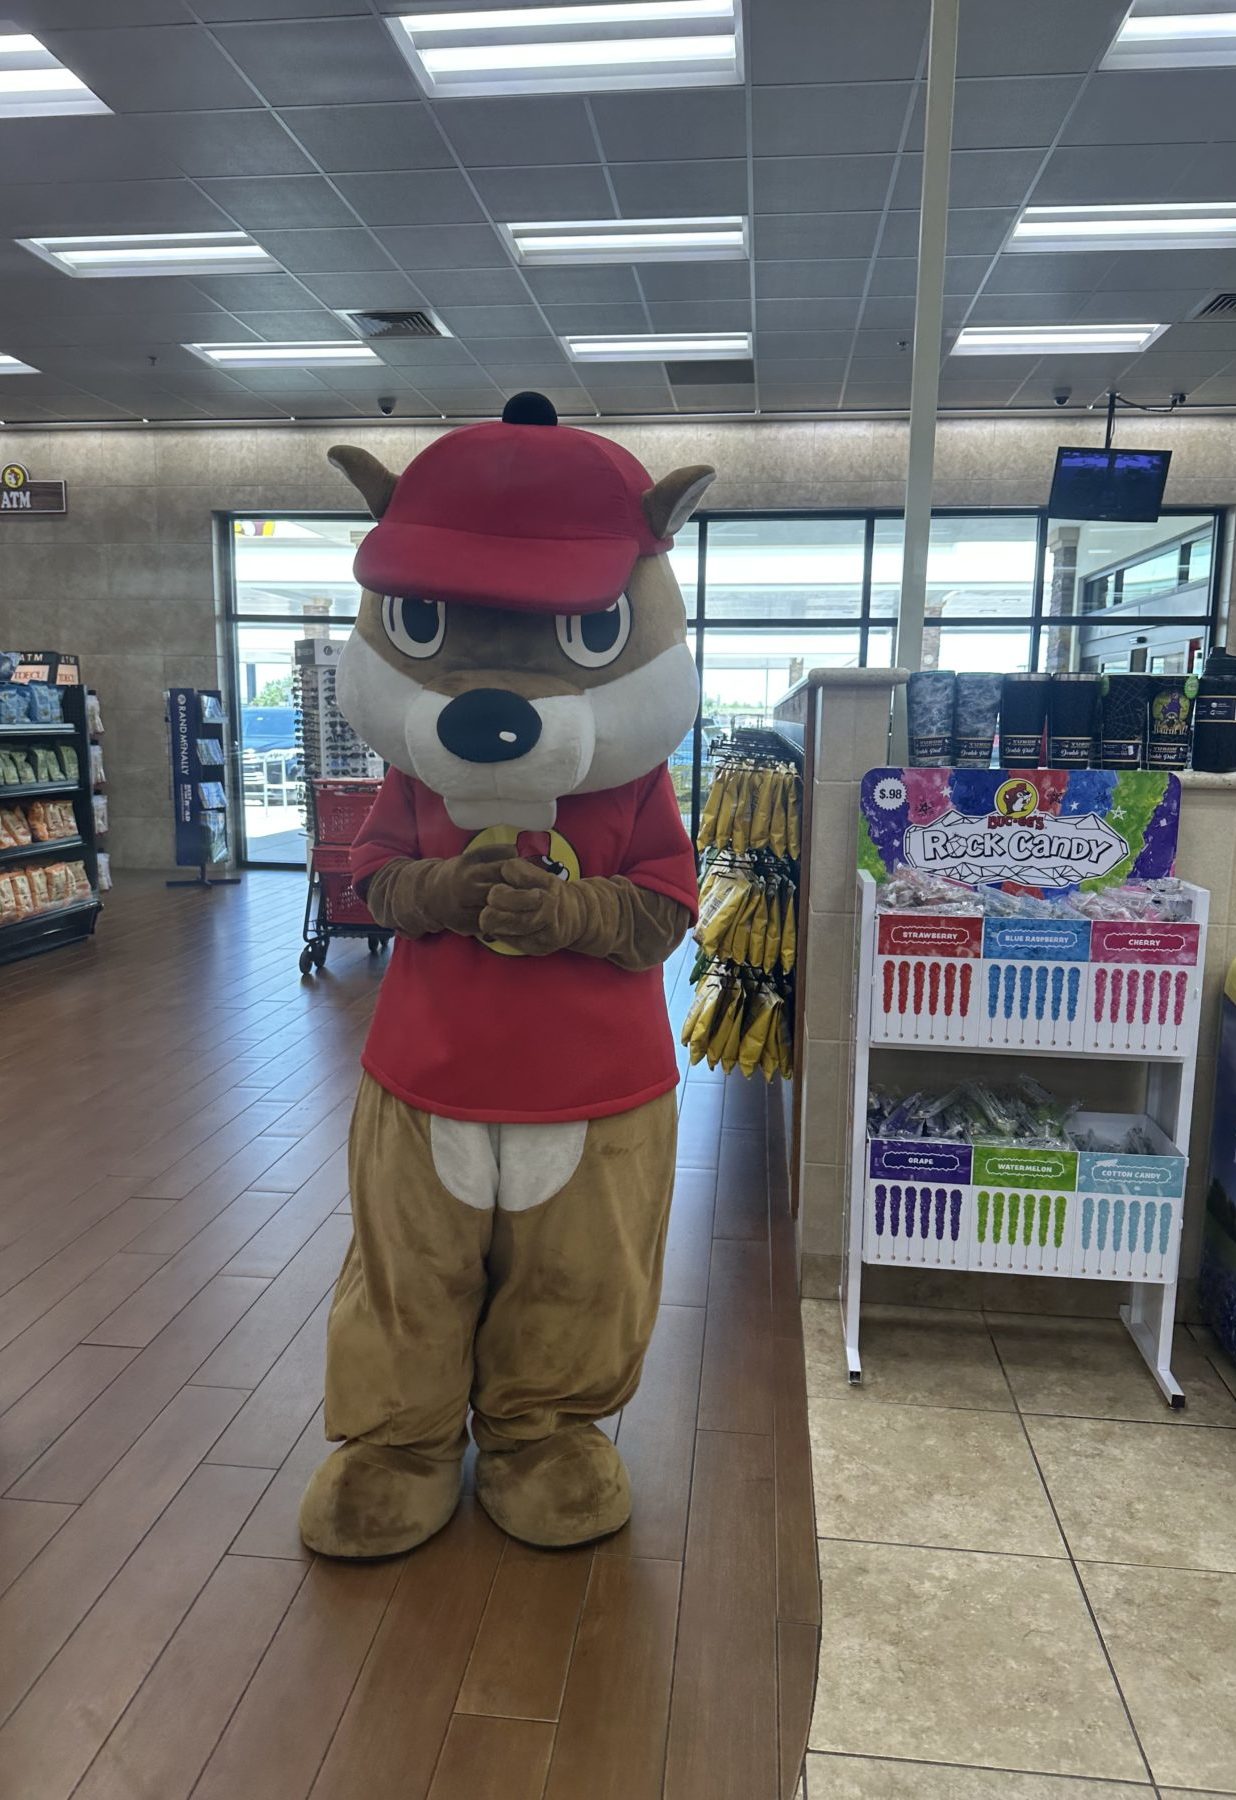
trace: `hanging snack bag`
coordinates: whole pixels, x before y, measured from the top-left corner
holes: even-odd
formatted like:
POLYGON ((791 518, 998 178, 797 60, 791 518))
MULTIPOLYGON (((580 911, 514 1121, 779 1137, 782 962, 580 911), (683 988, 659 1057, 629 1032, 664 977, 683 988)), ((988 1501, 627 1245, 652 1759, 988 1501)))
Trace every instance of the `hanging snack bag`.
POLYGON ((782 937, 783 895, 786 885, 780 876, 773 878, 769 884, 768 918, 762 966, 765 972, 770 974, 778 967, 782 937))
POLYGON ((757 772, 754 778, 755 789, 749 838, 750 848, 768 848, 774 792, 778 774, 774 770, 764 769, 757 772))
POLYGON ((762 984, 757 989, 747 1010, 739 1050, 739 1066, 744 1076, 751 1077, 760 1065, 769 1032, 773 1028, 779 999, 772 988, 762 984))
POLYGON ((108 817, 108 801, 106 796, 95 794, 92 798, 95 833, 101 835, 106 834, 109 828, 108 817))
POLYGON ((98 695, 94 690, 88 690, 86 697, 86 719, 88 732, 92 736, 101 736, 104 731, 98 695))
POLYGON ((90 764, 91 786, 96 789, 104 785, 106 780, 103 761, 103 754, 101 745, 91 743, 90 748, 90 764))
POLYGON ((801 812, 798 791, 798 783, 793 773, 787 773, 785 779, 788 853, 791 858, 798 860, 801 853, 801 812))
POLYGON ((721 806, 722 793, 727 772, 723 768, 715 776, 710 787, 701 816, 697 838, 697 847, 702 850, 714 846, 716 842, 716 828, 721 806))
POLYGON ((98 887, 100 892, 109 891, 112 886, 112 879, 110 873, 110 856, 104 852, 100 852, 97 857, 98 887))
POLYGON ((788 974, 794 969, 796 958, 796 923, 794 902, 787 883, 787 890, 782 920, 782 927, 780 949, 780 959, 782 971, 788 974))

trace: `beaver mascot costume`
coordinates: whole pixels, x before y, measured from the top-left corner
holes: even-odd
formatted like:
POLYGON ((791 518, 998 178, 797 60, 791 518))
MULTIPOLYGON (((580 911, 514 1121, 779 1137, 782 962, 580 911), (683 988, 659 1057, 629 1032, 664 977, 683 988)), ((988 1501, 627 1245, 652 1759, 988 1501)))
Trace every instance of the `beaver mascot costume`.
POLYGON ((360 448, 330 452, 378 519, 355 558, 363 601, 336 678, 339 706, 390 769, 353 850, 353 878, 377 922, 397 935, 366 1046, 349 1148, 354 1233, 329 1315, 326 1435, 343 1442, 314 1473, 300 1507, 301 1534, 309 1548, 337 1557, 374 1557, 410 1550, 446 1525, 457 1505, 470 1411, 479 1502, 504 1531, 535 1546, 574 1545, 620 1529, 631 1512, 628 1478, 617 1449, 597 1424, 633 1396, 656 1317, 675 1158, 677 1071, 661 968, 695 918, 697 871, 665 761, 696 717, 699 687, 680 593, 665 553, 713 477, 711 468, 683 468, 654 482, 634 456, 603 437, 561 425, 544 396, 517 395, 497 422, 441 435, 397 479, 360 448))

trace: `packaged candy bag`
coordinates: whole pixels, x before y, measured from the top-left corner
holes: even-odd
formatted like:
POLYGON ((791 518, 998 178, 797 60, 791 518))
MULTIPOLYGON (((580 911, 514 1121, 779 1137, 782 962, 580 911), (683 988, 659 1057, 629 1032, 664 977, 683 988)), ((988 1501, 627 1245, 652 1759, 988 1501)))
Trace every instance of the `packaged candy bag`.
POLYGON ((0 809, 0 846, 11 848, 20 845, 29 845, 32 840, 30 824, 24 810, 16 808, 0 809))
POLYGON ((17 870, 12 873, 12 885, 18 920, 28 917, 34 912, 35 908, 27 871, 17 870))
POLYGON ((38 842, 47 842, 50 834, 47 807, 44 802, 36 800, 30 802, 26 808, 26 813, 31 837, 38 842))

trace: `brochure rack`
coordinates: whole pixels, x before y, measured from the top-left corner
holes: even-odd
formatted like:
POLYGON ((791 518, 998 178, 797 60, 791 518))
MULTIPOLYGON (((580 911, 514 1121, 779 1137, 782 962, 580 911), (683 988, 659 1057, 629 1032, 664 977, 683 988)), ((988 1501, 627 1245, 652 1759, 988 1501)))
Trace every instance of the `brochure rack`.
POLYGON ((210 866, 226 863, 229 858, 225 731, 227 722, 220 691, 175 687, 167 691, 166 706, 171 764, 171 786, 175 827, 175 853, 177 866, 197 867, 197 876, 166 881, 168 887, 210 887, 238 884, 240 877, 207 873, 210 866))
POLYGON ((863 1265, 1129 1282, 1132 1296, 1120 1313, 1160 1389, 1173 1408, 1185 1403, 1170 1367, 1209 896, 1186 883, 1192 917, 1181 924, 985 916, 976 894, 975 911, 877 910, 878 886, 901 868, 926 866, 978 889, 985 879, 1061 895, 1084 881, 1090 889, 1171 872, 1180 789, 1173 776, 1086 772, 1070 798, 1062 772, 878 771, 864 778, 853 1005, 854 1036, 842 1302, 850 1380, 861 1381, 859 1333, 863 1265), (955 1051, 1026 1060, 1099 1058, 1145 1065, 1147 1094, 1141 1115, 1078 1114, 1078 1132, 1110 1137, 1135 1124, 1155 1154, 1127 1154, 923 1138, 891 1139, 866 1136, 871 1055, 886 1047, 933 1054, 937 1080, 955 1051), (996 799, 1002 786, 1026 788, 1010 816, 996 799), (1053 886, 1043 887, 1043 854, 1049 842, 1053 886), (934 810, 930 838, 916 821, 934 810))

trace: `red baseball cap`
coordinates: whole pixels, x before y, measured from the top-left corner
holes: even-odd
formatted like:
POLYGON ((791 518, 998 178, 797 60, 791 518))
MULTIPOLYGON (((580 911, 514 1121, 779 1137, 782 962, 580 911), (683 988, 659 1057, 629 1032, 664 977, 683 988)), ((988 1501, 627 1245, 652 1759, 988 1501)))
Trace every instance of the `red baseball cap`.
POLYGON ((361 544, 354 563, 355 579, 369 591, 519 611, 575 614, 604 610, 624 592, 638 557, 667 551, 672 540, 655 537, 641 503, 654 482, 638 460, 619 445, 586 431, 556 425, 549 403, 536 396, 542 403, 544 423, 487 423, 459 428, 432 442, 404 471, 379 522, 361 544))

